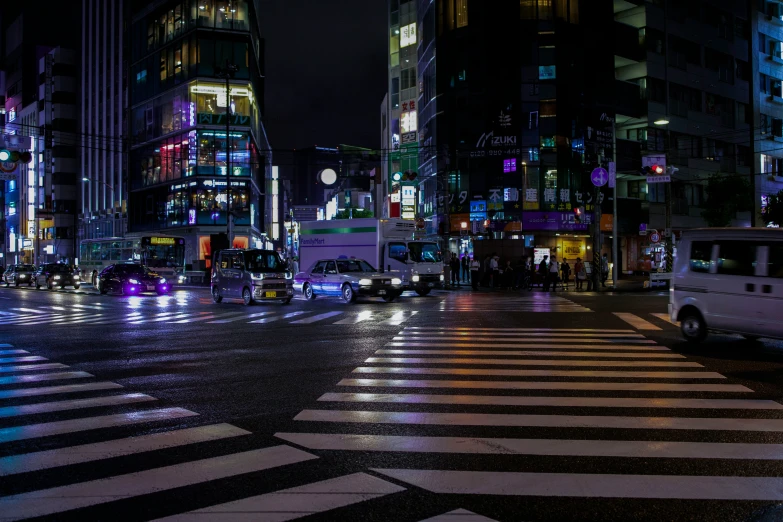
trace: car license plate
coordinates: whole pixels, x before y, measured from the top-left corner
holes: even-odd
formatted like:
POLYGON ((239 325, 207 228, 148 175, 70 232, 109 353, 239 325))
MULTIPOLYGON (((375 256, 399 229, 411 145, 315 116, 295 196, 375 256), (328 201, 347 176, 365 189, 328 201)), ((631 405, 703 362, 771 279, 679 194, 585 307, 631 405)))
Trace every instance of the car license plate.
POLYGON ((434 283, 430 283, 429 282, 428 287, 434 287, 434 283))
POLYGON ((277 292, 271 291, 273 292, 269 292, 269 291, 264 293, 264 297, 269 298, 273 298, 277 297, 277 292))
POLYGON ((147 285, 147 290, 149 291, 153 291, 155 290, 155 286, 153 285, 147 285))
POLYGON ((379 290, 378 293, 380 295, 386 295, 386 291, 384 290, 379 290))

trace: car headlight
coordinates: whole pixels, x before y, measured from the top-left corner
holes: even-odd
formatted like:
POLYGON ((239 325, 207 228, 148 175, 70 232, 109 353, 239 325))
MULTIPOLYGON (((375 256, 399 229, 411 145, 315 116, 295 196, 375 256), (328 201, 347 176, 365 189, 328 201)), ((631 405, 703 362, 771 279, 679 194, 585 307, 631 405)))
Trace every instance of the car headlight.
POLYGON ((53 279, 57 280, 61 279, 61 276, 58 275, 53 277, 55 278, 53 279))
POLYGON ((250 275, 253 280, 262 280, 265 278, 265 274, 261 273, 254 273, 250 275))
POLYGON ((291 272, 285 272, 285 279, 293 279, 293 273, 291 272))
POLYGON ((127 281, 131 284, 135 285, 139 285, 141 283, 136 279, 130 279, 127 281))
POLYGON ((372 280, 370 279, 360 279, 359 284, 361 286, 368 286, 372 285, 372 280))
POLYGON ((397 278, 393 278, 391 281, 391 284, 394 285, 401 285, 402 283, 401 279, 397 278))
POLYGON ((411 278, 412 281, 415 282, 419 282, 420 278, 419 275, 413 275, 411 278))
POLYGON ((443 274, 441 274, 440 277, 440 281, 444 281, 444 279, 445 279, 443 274))
POLYGON ((178 283, 181 284, 185 283, 185 279, 186 280, 184 276, 180 275, 178 278, 178 283))
POLYGON ((165 278, 161 278, 159 282, 160 284, 164 284, 168 281, 165 278))

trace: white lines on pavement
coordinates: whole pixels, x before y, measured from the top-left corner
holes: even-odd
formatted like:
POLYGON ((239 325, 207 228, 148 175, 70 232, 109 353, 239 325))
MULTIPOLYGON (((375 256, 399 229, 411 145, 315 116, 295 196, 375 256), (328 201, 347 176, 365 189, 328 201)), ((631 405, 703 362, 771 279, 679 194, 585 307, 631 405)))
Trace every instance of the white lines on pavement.
POLYGON ((485 517, 464 509, 458 509, 444 514, 422 520, 421 522, 497 522, 496 520, 485 517))
POLYGON ((102 397, 42 403, 0 408, 0 418, 11 417, 36 414, 96 407, 121 405, 152 401, 158 400, 155 397, 139 393, 102 397))
POLYGON ((211 313, 198 317, 192 317, 178 321, 173 322, 176 324, 185 323, 193 323, 203 321, 210 321, 216 319, 224 319, 230 317, 234 317, 244 315, 244 312, 239 313, 237 312, 232 312, 230 313, 223 313, 215 315, 211 313))
POLYGON ((68 379, 93 377, 93 375, 86 372, 77 371, 75 372, 66 372, 26 375, 16 376, 0 377, 0 385, 26 383, 68 379))
POLYGON ((374 315, 372 311, 361 311, 356 316, 343 319, 332 324, 340 325, 349 324, 357 324, 364 321, 368 321, 373 319, 374 315))
POLYGON ((10 308, 13 310, 21 311, 29 313, 40 314, 44 314, 48 313, 42 310, 38 309, 22 308, 10 308))
MULTIPOLYGON (((386 344, 386 346, 397 347, 441 347, 481 349, 485 347, 494 349, 499 348, 544 349, 594 350, 653 351, 671 351, 668 347, 651 344, 622 344, 606 343, 589 340, 585 342, 580 340, 570 344, 553 344, 548 342, 542 343, 532 343, 516 342, 512 344, 492 342, 491 344, 479 343, 459 343, 455 342, 435 343, 430 342, 422 343, 400 342, 391 342, 386 344)), ((561 343, 566 340, 557 340, 561 343)))
POLYGON ((394 338, 397 340, 470 340, 493 341, 497 340, 504 341, 522 341, 531 337, 538 337, 550 339, 558 341, 570 340, 557 338, 570 338, 582 340, 594 338, 606 342, 610 339, 616 338, 629 339, 644 339, 643 334, 623 334, 573 333, 539 332, 517 333, 492 333, 486 332, 469 334, 465 333, 461 334, 457 333, 439 332, 403 332, 394 338))
POLYGON ((274 313, 270 311, 264 311, 266 312, 261 312, 237 317, 229 319, 223 319, 219 320, 209 321, 210 324, 214 323, 216 324, 220 324, 232 322, 243 319, 249 319, 253 318, 260 317, 274 313))
POLYGON ((672 321, 668 313, 652 313, 653 316, 670 324, 677 326, 679 326, 679 323, 675 321, 672 321))
POLYGON ((320 314, 302 319, 296 320, 291 322, 291 324, 308 324, 323 320, 339 315, 343 314, 343 311, 333 311, 320 314))
POLYGON ((574 428, 664 430, 699 430, 722 431, 783 432, 783 419, 714 418, 655 417, 552 415, 496 414, 470 413, 396 412, 327 410, 304 410, 297 415, 294 420, 299 421, 350 423, 418 425, 469 426, 497 426, 563 428, 574 428))
POLYGON ((0 512, 4 518, 11 520, 56 514, 71 510, 156 492, 163 491, 292 464, 318 458, 313 455, 285 445, 277 446, 184 463, 96 480, 14 495, 0 498, 0 512))
POLYGON ((530 377, 581 377, 604 378, 642 378, 647 379, 651 378, 672 379, 726 379, 726 377, 716 372, 706 372, 690 371, 686 372, 664 371, 618 371, 566 370, 514 370, 506 369, 446 368, 398 367, 357 367, 352 373, 379 374, 412 374, 435 375, 474 375, 497 376, 530 377))
POLYGON ((250 432, 228 424, 216 424, 127 438, 44 451, 0 458, 0 476, 4 476, 89 462, 198 443, 223 439, 250 434, 250 432))
POLYGON ((38 356, 21 356, 19 357, 0 358, 0 364, 22 363, 31 362, 35 362, 49 360, 44 357, 38 356))
POLYGON ((80 392, 105 390, 123 388, 120 384, 109 382, 94 382, 96 383, 76 384, 46 387, 28 388, 13 390, 0 390, 0 399, 60 394, 80 392))
POLYGON ((752 393, 751 389, 741 385, 727 384, 690 384, 668 383, 646 383, 642 382, 622 383, 600 382, 555 382, 547 381, 543 382, 527 381, 474 381, 426 380, 353 379, 352 379, 343 379, 336 385, 341 386, 368 387, 378 387, 464 389, 503 389, 526 390, 578 390, 601 391, 634 391, 645 392, 654 391, 679 392, 752 393))
POLYGON ((41 364, 35 364, 19 366, 4 366, 0 367, 0 373, 2 373, 42 370, 67 368, 69 366, 59 363, 45 363, 41 364))
POLYGON ((460 327, 455 328, 449 327, 412 326, 406 327, 404 331, 422 330, 429 331, 442 331, 448 333, 463 331, 468 333, 475 332, 488 332, 495 333, 518 332, 544 332, 563 333, 576 332, 619 333, 636 334, 636 330, 624 329, 590 329, 548 328, 514 328, 460 327))
POLYGON ((266 318, 258 319, 260 320, 250 321, 250 323, 261 324, 265 324, 277 321, 282 319, 286 319, 307 313, 303 311, 299 311, 297 312, 293 312, 286 314, 282 316, 277 316, 266 318))
POLYGON ((102 311, 106 309, 104 305, 100 304, 93 305, 75 304, 71 304, 70 306, 74 308, 84 308, 91 309, 102 310, 102 311))
POLYGON ((392 317, 386 320, 382 321, 377 324, 382 325, 387 325, 398 326, 418 313, 417 311, 410 311, 408 312, 404 311, 400 311, 395 313, 392 317))
POLYGON ((529 366, 576 366, 605 367, 609 366, 618 367, 663 367, 698 368, 703 367, 700 363, 692 362, 644 361, 615 361, 587 360, 527 360, 505 359, 471 359, 449 358, 408 358, 386 357, 371 357, 365 360, 366 363, 385 364, 460 364, 529 366))
POLYGON ((629 313, 614 312, 613 314, 622 320, 639 330, 659 331, 662 329, 657 326, 633 314, 629 313))
POLYGON ((169 320, 180 319, 191 316, 193 313, 173 312, 164 312, 157 314, 154 318, 150 318, 142 316, 141 315, 133 318, 133 320, 129 320, 127 324, 141 324, 155 322, 160 322, 169 320))
POLYGON ((390 394, 352 393, 327 393, 319 397, 318 401, 334 402, 383 403, 412 404, 449 404, 472 405, 521 406, 563 407, 598 407, 631 408, 746 409, 761 410, 783 410, 783 404, 768 400, 732 399, 697 399, 586 397, 509 396, 459 395, 390 394))
POLYGON ((13 348, 13 345, 6 343, 0 343, 0 348, 13 348))
POLYGON ((783 477, 743 477, 601 474, 538 473, 393 469, 372 469, 376 472, 435 493, 562 497, 583 497, 669 499, 740 500, 755 500, 778 501, 783 500, 783 477))
POLYGON ((595 357, 618 358, 644 358, 685 359, 683 355, 672 353, 617 352, 613 351, 604 352, 602 351, 589 351, 585 352, 575 351, 562 351, 544 350, 540 351, 528 350, 523 351, 487 350, 404 350, 382 349, 376 351, 375 354, 380 355, 446 355, 469 356, 499 355, 514 356, 542 356, 565 357, 595 357))
POLYGON ((15 349, 11 349, 9 350, 0 350, 0 356, 12 355, 25 354, 29 353, 28 351, 24 350, 15 349))
POLYGON ((294 433, 276 433, 275 437, 308 449, 319 450, 370 451, 476 454, 596 457, 647 458, 747 459, 764 460, 779 460, 783 451, 783 444, 728 443, 615 440, 520 439, 473 437, 437 437, 352 434, 294 433))
POLYGON ((253 519, 268 522, 281 522, 315 514, 404 491, 404 488, 364 473, 357 473, 243 499, 157 520, 156 522, 176 522, 198 520, 220 521, 253 519))
POLYGON ((198 414, 182 408, 166 408, 95 417, 84 418, 5 428, 0 429, 0 443, 87 431, 96 429, 125 426, 150 422, 162 421, 197 416, 198 414))

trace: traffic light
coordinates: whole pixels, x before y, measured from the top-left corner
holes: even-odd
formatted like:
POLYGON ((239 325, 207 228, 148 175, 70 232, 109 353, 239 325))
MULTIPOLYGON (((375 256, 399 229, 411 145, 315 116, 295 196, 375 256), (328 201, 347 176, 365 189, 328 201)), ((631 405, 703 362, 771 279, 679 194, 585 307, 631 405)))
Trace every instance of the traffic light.
POLYGON ((32 160, 32 154, 28 151, 20 151, 4 149, 0 149, 0 162, 6 162, 15 163, 19 162, 26 163, 30 163, 32 160))
POLYGON ((642 172, 646 175, 650 176, 655 175, 660 175, 664 173, 666 167, 656 164, 650 166, 646 166, 642 168, 642 172))
POLYGON ((402 175, 401 180, 404 181, 414 181, 417 177, 417 173, 412 171, 407 171, 402 175))
POLYGON ((10 160, 11 156, 11 152, 8 150, 4 149, 0 149, 0 161, 5 162, 11 161, 10 160))
POLYGON ((576 223, 581 223, 583 222, 584 214, 584 209, 583 205, 578 207, 574 207, 573 209, 574 215, 574 219, 576 223))

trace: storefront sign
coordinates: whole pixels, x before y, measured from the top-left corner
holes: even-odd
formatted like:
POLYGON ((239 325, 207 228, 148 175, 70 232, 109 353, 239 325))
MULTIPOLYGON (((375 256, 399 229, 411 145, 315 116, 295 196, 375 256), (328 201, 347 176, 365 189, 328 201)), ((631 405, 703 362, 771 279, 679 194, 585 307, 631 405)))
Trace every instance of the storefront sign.
POLYGON ((401 140, 402 144, 408 144, 415 143, 417 140, 417 132, 409 132, 402 134, 401 140))
POLYGON ((602 214, 601 217, 600 229, 604 232, 613 232, 613 214, 602 214))
POLYGON ((585 249, 583 241, 562 240, 562 258, 574 258, 578 257, 585 258, 585 249))
POLYGON ((590 222, 592 221, 592 215, 586 213, 584 222, 580 223, 575 222, 575 218, 573 212, 564 212, 555 211, 551 212, 523 212, 523 230, 576 231, 586 231, 590 222))
POLYGON ((536 271, 541 262, 542 262, 544 257, 550 257, 550 248, 534 248, 534 261, 536 271))
MULTIPOLYGON (((226 125, 226 113, 220 113, 215 114, 211 113, 198 113, 197 117, 199 124, 216 125, 226 125)), ((237 114, 232 114, 230 118, 230 125, 249 125, 250 117, 245 115, 237 114)))

